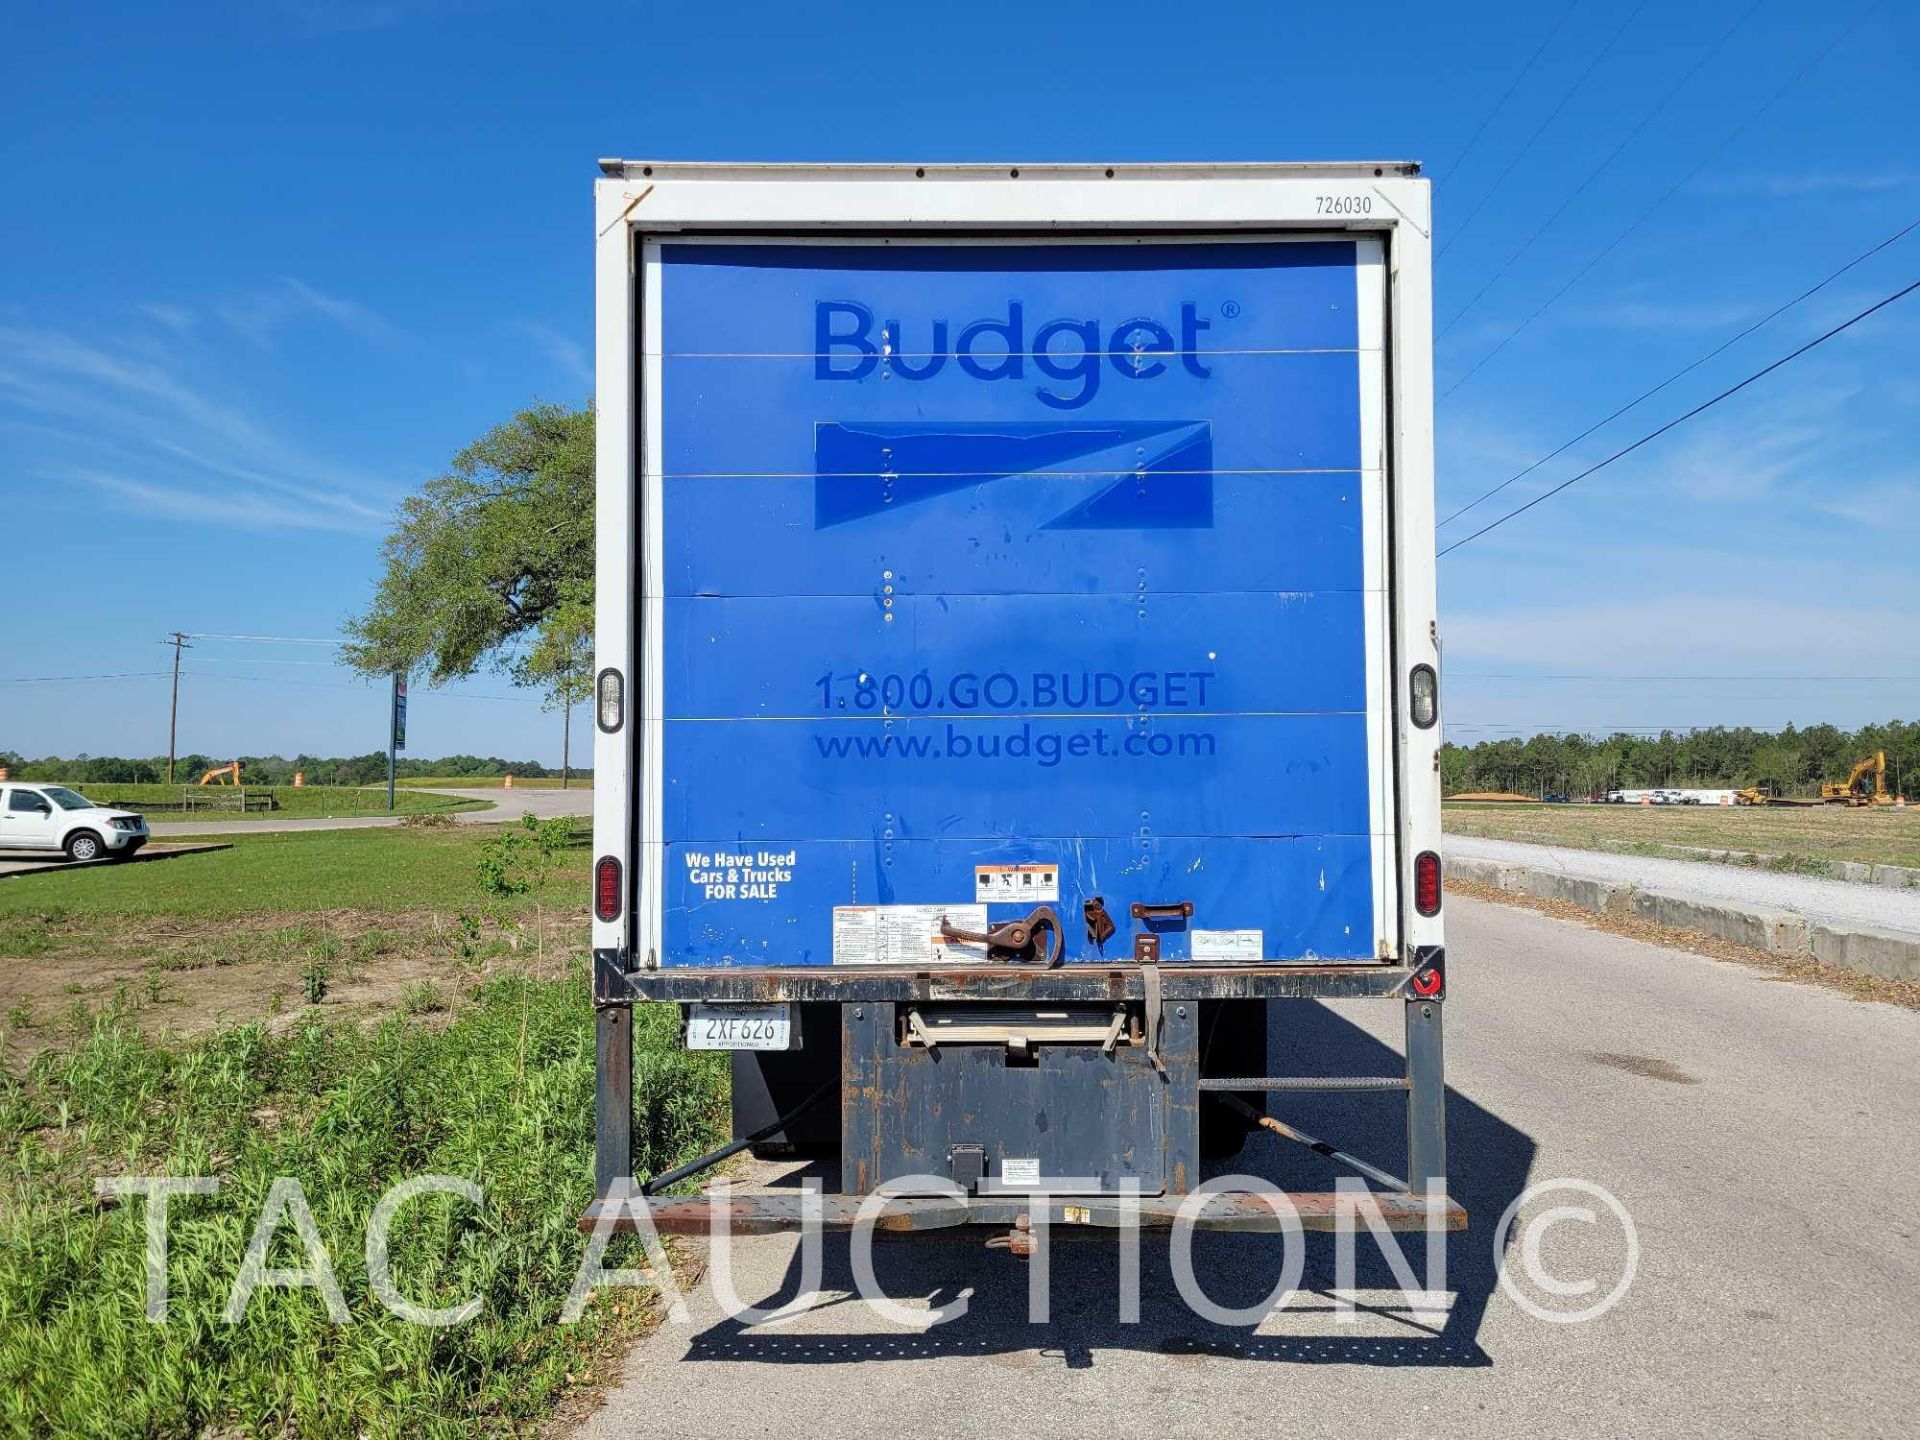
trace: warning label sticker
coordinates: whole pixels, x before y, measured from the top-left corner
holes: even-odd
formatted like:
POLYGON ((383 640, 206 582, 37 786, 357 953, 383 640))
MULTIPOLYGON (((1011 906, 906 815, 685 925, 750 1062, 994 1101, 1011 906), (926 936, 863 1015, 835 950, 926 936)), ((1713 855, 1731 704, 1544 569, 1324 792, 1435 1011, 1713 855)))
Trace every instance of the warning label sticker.
POLYGON ((1195 961, 1257 961, 1263 959, 1263 931, 1256 929, 1217 930, 1197 930, 1190 931, 1190 956, 1195 961))
POLYGON ((976 899, 985 903, 1058 902, 1058 867, 1051 863, 976 866, 976 899))
POLYGON ((940 933, 943 918, 956 928, 979 933, 986 931, 987 916, 984 904, 944 905, 842 906, 833 908, 832 951, 834 964, 882 964, 907 965, 985 963, 986 951, 984 944, 949 940, 940 933))

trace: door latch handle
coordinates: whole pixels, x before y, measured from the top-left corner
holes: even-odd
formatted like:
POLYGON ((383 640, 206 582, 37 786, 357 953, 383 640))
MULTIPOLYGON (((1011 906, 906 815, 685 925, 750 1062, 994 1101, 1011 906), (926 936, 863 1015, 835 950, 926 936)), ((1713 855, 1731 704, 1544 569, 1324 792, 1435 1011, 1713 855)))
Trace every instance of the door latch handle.
POLYGON ((939 931, 943 938, 985 945, 988 961, 1039 963, 1051 968, 1059 963, 1062 955, 1062 938, 1059 918, 1051 907, 1039 906, 1022 919, 990 925, 984 932, 967 931, 954 926, 943 915, 939 931))
POLYGON ((1116 924, 1105 907, 1103 897, 1096 896, 1082 903, 1088 941, 1103 953, 1105 944, 1116 932, 1116 924))
POLYGON ((1134 902, 1129 906, 1132 918, 1139 920, 1170 919, 1191 917, 1194 912, 1193 902, 1188 900, 1166 903, 1156 903, 1134 902))

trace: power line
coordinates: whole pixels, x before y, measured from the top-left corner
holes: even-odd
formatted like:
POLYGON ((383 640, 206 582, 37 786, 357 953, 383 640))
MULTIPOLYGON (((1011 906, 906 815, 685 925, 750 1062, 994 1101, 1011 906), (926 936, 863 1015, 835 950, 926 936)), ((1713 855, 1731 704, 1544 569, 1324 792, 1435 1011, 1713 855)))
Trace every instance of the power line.
MULTIPOLYGON (((367 686, 291 681, 269 676, 208 673, 189 671, 186 677, 202 680, 269 684, 279 687, 349 690, 359 693, 369 693, 367 686)), ((436 698, 499 701, 518 703, 545 703, 539 697, 489 693, 437 690, 428 692, 436 698)))
POLYGON ((1704 51, 1672 87, 1651 107, 1598 165, 1592 169, 1546 220, 1517 248, 1473 297, 1448 320, 1435 339, 1442 339, 1496 285, 1541 237, 1647 127, 1694 77, 1756 13, 1763 0, 1754 0, 1753 4, 1704 51))
POLYGON ((215 656, 201 656, 201 663, 214 663, 240 665, 339 669, 346 668, 344 662, 334 661, 291 660, 239 657, 215 656))
POLYGON ((343 643, 336 639, 232 634, 214 634, 188 631, 189 638, 209 640, 262 643, 321 645, 337 648, 343 643))
MULTIPOLYGON (((277 644, 312 645, 339 649, 345 644, 341 640, 311 637, 298 637, 240 634, 216 634, 200 632, 186 632, 189 639, 277 644)), ((491 648, 504 653, 524 653, 534 648, 526 645, 504 644, 491 648)))
POLYGON ((1866 22, 1879 7, 1880 0, 1873 0, 1857 19, 1754 110, 1684 175, 1632 221, 1555 292, 1439 396, 1437 403, 1443 403, 1590 273, 1734 141, 1866 22))
MULTIPOLYGON (((1698 734, 1704 732, 1745 730, 1773 734, 1783 727, 1773 723, 1732 723, 1716 720, 1709 722, 1692 721, 1629 725, 1609 722, 1542 722, 1514 725, 1498 724, 1448 723, 1445 728, 1448 736, 1469 732, 1535 735, 1618 733, 1657 733, 1698 734)), ((1803 732, 1831 722, 1811 721, 1794 727, 1803 732)), ((1876 728, 1869 724, 1861 729, 1876 728)))
POLYGON ((52 683, 67 683, 149 678, 166 678, 170 671, 153 672, 128 672, 62 676, 15 677, 0 682, 6 684, 52 683))
POLYGON ((1437 528, 1449 523, 1537 469, 1742 340, 1762 328, 1787 310, 1795 307, 1876 254, 1892 245, 1920 226, 1918 218, 1896 233, 1846 263, 1812 286, 1638 396, 1527 467, 1454 511, 1439 522, 1437 528))
POLYGON ((1459 156, 1439 173, 1449 177, 1463 165, 1489 127, 1524 80, 1529 76, 1548 47, 1558 35, 1578 4, 1578 0, 1571 0, 1552 28, 1540 43, 1476 130, 1459 156))
POLYGON ((1500 517, 1481 529, 1439 551, 1441 557, 1476 539, 1645 445, 1831 339, 1882 309, 1920 288, 1920 281, 1915 281, 1903 289, 1881 300, 1791 352, 1585 470, 1500 517))
POLYGON ((1563 92, 1560 101, 1536 129, 1468 215, 1454 231, 1452 236, 1440 250, 1436 259, 1442 258, 1468 227, 1522 160, 1528 155, 1544 133, 1564 110, 1599 65, 1611 52, 1626 30, 1646 8, 1650 0, 1642 0, 1614 32, 1604 47, 1598 51, 1577 80, 1563 92))
POLYGON ((1536 735, 1616 733, 1691 733, 1708 730, 1733 730, 1744 729, 1770 732, 1772 727, 1764 725, 1689 722, 1631 725, 1603 722, 1599 724, 1557 722, 1526 725, 1497 725, 1449 724, 1446 728, 1449 734, 1471 732, 1536 735))
POLYGON ((1448 679, 1488 679, 1530 681, 1679 682, 1755 682, 1778 681, 1839 683, 1915 683, 1918 677, 1911 675, 1897 676, 1773 675, 1644 675, 1487 673, 1448 671, 1448 679))

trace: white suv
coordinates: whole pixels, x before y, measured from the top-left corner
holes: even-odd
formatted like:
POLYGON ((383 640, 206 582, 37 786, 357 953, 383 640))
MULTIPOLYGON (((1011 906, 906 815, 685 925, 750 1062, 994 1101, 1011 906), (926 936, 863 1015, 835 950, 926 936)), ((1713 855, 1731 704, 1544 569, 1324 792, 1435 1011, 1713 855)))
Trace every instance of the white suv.
POLYGON ((132 856, 151 838, 145 820, 136 813, 98 806, 76 791, 57 784, 0 784, 0 850, 19 849, 63 851, 75 862, 132 856))

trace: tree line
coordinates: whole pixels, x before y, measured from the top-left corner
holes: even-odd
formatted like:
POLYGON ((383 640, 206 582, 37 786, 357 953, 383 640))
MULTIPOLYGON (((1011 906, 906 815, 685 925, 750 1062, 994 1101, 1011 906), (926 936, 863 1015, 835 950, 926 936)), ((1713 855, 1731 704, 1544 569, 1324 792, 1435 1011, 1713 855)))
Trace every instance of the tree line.
POLYGON ((1886 752, 1889 789, 1901 793, 1920 786, 1920 722, 1894 721, 1847 730, 1826 724, 1772 731, 1723 727, 1661 732, 1658 736, 1551 734, 1483 741, 1470 746, 1443 744, 1441 763, 1443 793, 1490 791, 1583 796, 1620 788, 1765 786, 1782 795, 1812 794, 1822 782, 1844 780, 1855 763, 1877 751, 1886 752))
MULTIPOLYGON (((13 778, 73 784, 130 784, 165 783, 167 776, 166 757, 79 756, 69 759, 51 756, 34 759, 0 749, 0 765, 9 768, 13 778)), ((290 758, 277 755, 239 757, 245 783, 270 786, 291 786, 295 772, 303 775, 305 785, 363 785, 385 783, 387 752, 378 751, 350 757, 321 757, 302 753, 290 758)), ((453 755, 438 759, 398 758, 395 770, 397 778, 445 778, 488 779, 510 774, 527 778, 558 777, 559 767, 489 756, 453 755)), ((207 770, 230 763, 233 758, 190 754, 175 759, 175 783, 195 784, 207 770)), ((572 768, 574 777, 591 778, 591 769, 572 768)))

